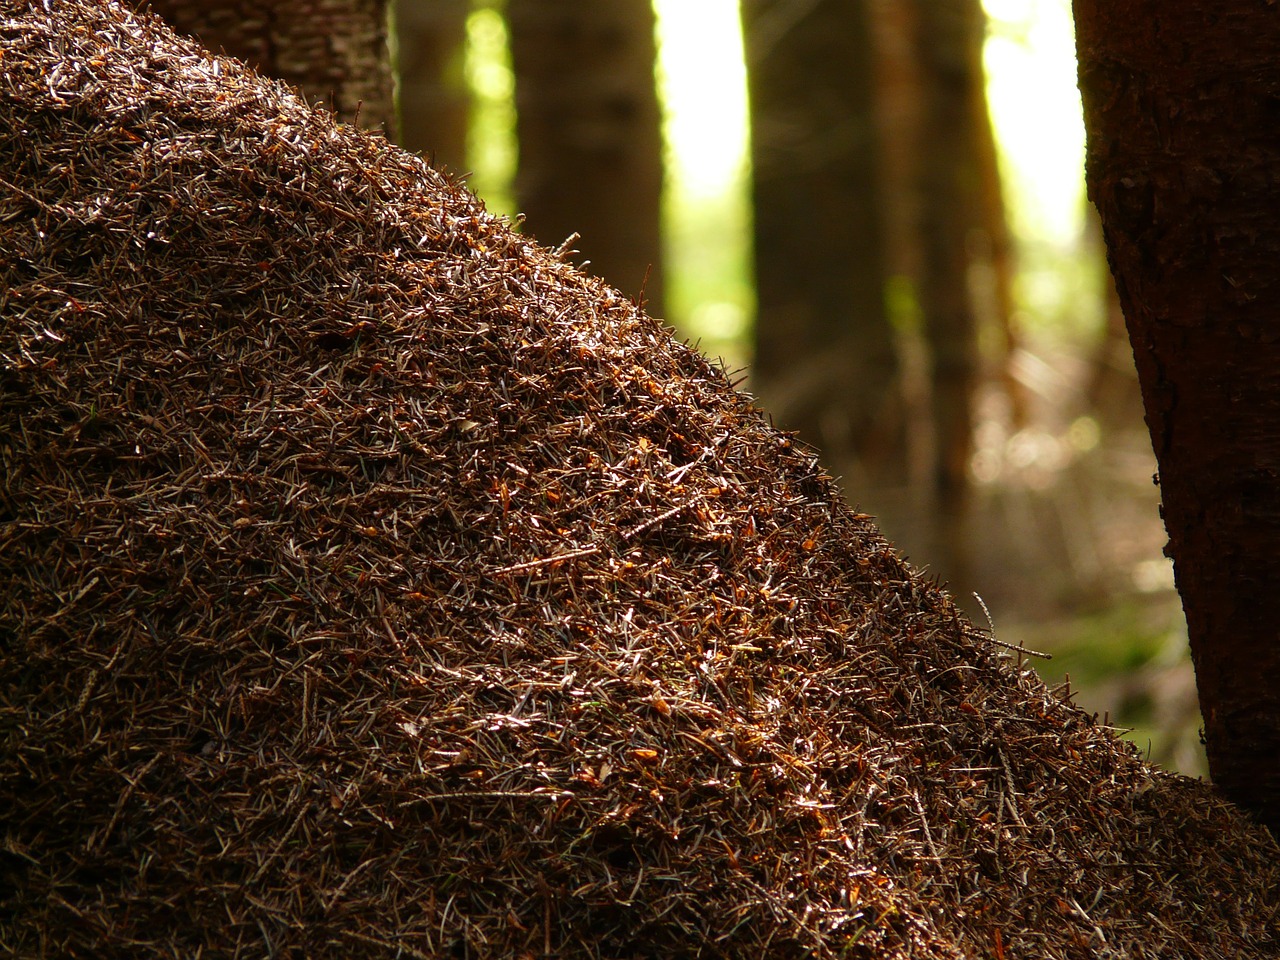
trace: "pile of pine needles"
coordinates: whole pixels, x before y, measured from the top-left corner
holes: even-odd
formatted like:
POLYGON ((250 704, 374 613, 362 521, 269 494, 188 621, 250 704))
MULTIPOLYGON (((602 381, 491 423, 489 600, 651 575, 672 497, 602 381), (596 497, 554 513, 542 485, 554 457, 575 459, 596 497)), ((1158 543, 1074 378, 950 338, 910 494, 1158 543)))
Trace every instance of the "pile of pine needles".
POLYGON ((289 90, 101 0, 0 5, 0 953, 24 957, 494 957, 1257 958, 1277 956, 1280 850, 1203 784, 1156 771, 962 617, 947 595, 899 559, 868 518, 843 506, 829 477, 705 360, 617 293, 527 240, 424 162, 310 108, 289 90))

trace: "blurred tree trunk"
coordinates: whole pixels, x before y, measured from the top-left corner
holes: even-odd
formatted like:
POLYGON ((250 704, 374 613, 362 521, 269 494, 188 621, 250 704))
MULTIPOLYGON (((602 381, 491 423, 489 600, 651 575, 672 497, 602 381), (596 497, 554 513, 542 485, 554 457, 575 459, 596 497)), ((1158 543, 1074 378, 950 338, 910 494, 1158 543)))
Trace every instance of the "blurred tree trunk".
POLYGON ((975 139, 979 211, 976 234, 971 236, 970 251, 984 269, 985 281, 980 284, 978 322, 995 333, 999 351, 998 364, 1000 378, 1008 405, 1011 425, 1016 432, 1027 425, 1028 415, 1026 390, 1013 374, 1014 355, 1020 346, 1021 338, 1014 307, 1013 288, 1016 269, 1016 255, 1005 206, 997 143, 986 91, 983 51, 985 43, 985 18, 978 3, 980 19, 970 35, 977 79, 970 87, 975 139))
POLYGON ((895 506, 891 491, 883 492, 877 506, 878 518, 896 543, 927 544, 933 452, 933 432, 918 297, 921 255, 919 234, 920 206, 918 163, 922 102, 913 5, 896 0, 867 0, 875 56, 874 79, 880 145, 879 156, 880 191, 885 233, 884 253, 888 280, 887 311, 897 336, 901 379, 903 480, 895 506))
POLYGON ((663 144, 655 75, 655 18, 650 0, 508 0, 507 13, 515 78, 519 159, 516 187, 518 205, 525 215, 525 230, 552 247, 577 232, 582 237, 577 246, 590 264, 590 270, 635 299, 644 298, 650 313, 662 313, 661 241, 660 226, 663 173, 663 144))
POLYGON ((1280 431, 1280 338, 1276 318, 1280 287, 1280 125, 1277 121, 1280 85, 1280 20, 1271 4, 1169 3, 1159 0, 1075 0, 1080 71, 1088 137, 1087 182, 1100 216, 1134 351, 1149 429, 1159 466, 1164 517, 1195 664, 1211 775, 1223 792, 1280 834, 1280 431))
POLYGON ((841 469, 854 465, 869 486, 899 480, 905 461, 897 341, 886 313, 886 235, 879 174, 879 150, 870 25, 865 0, 743 0, 742 15, 751 105, 755 262, 758 305, 752 385, 783 425, 818 447, 841 469))
POLYGON ((918 290, 931 367, 931 404, 935 441, 933 488, 937 561, 943 574, 953 581, 967 581, 966 523, 969 505, 968 465, 972 451, 972 403, 979 372, 976 320, 970 286, 971 251, 975 232, 983 225, 984 162, 994 162, 994 150, 984 148, 984 139, 990 136, 986 111, 975 106, 985 102, 982 61, 985 20, 979 0, 914 0, 922 99, 919 156, 921 270, 918 290))
POLYGON ((467 140, 470 105, 465 69, 467 17, 471 9, 471 0, 393 0, 392 9, 396 40, 395 70, 398 80, 397 102, 399 126, 399 143, 406 148, 424 155, 436 166, 460 174, 467 172, 467 140))
POLYGON ((244 60, 264 74, 294 84, 311 102, 324 101, 342 120, 394 135, 393 81, 386 39, 386 0, 151 0, 146 6, 180 32, 194 37, 215 53, 222 53, 244 60))

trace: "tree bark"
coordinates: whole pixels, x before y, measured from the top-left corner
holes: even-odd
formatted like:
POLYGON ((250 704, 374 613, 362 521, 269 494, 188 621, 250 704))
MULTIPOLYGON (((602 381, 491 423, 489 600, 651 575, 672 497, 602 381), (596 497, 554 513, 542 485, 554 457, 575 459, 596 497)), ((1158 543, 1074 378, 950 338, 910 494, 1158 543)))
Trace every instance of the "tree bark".
POLYGON ((1101 296, 1103 311, 1102 326, 1090 358, 1090 370, 1084 394, 1085 406, 1106 429, 1137 425, 1143 418, 1142 398, 1123 310, 1113 278, 1106 264, 1107 253, 1100 220, 1096 208, 1089 206, 1086 218, 1083 247, 1087 256, 1101 266, 1101 296))
POLYGON ((834 463, 855 462, 874 484, 886 458, 900 463, 901 406, 896 341, 885 309, 886 241, 881 190, 870 26, 864 0, 748 0, 741 4, 751 106, 755 258, 758 311, 752 384, 784 426, 825 451, 834 463))
POLYGON ((1280 828, 1280 439, 1280 273, 1280 58, 1280 19, 1271 4, 1168 3, 1161 0, 1074 0, 1088 141, 1087 182, 1100 216, 1134 352, 1163 495, 1163 512, 1197 674, 1210 771, 1223 792, 1277 832, 1280 828))
POLYGON ((386 0, 156 0, 146 5, 179 32, 198 38, 207 48, 244 60, 264 74, 297 86, 310 101, 323 101, 345 122, 357 122, 367 129, 384 130, 391 139, 395 133, 392 74, 386 40, 386 0))
POLYGON ((400 145, 424 155, 435 166, 460 174, 467 172, 467 140, 470 106, 465 70, 467 18, 471 8, 471 0, 395 0, 392 7, 396 36, 396 72, 398 79, 397 109, 400 145))
POLYGON ((651 313, 662 313, 661 239, 660 228, 663 175, 661 121, 655 78, 656 47, 654 14, 650 0, 510 0, 507 11, 515 76, 519 162, 516 185, 517 201, 526 218, 526 230, 551 247, 576 233, 582 238, 576 244, 594 272, 635 299, 643 298, 651 313))

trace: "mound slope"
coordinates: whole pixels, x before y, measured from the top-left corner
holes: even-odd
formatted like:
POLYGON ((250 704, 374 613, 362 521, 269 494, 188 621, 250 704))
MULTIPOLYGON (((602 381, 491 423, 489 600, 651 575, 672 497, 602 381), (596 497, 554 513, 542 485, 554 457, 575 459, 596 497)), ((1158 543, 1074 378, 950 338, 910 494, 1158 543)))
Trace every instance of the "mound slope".
POLYGON ((17 956, 1146 957, 1276 957, 1277 846, 1199 783, 1157 772, 966 622, 945 594, 899 559, 868 517, 847 510, 815 460, 780 433, 713 366, 609 288, 530 243, 421 161, 311 109, 288 91, 116 7, 90 0, 2 7, 0 119, 0 949, 17 956))

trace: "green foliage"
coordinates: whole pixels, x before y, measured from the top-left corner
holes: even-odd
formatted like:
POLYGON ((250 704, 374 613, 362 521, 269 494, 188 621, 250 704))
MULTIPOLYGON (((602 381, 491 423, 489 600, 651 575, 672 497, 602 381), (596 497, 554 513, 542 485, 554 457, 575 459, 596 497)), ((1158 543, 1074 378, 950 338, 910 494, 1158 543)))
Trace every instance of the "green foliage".
POLYGON ((1041 671, 1047 677, 1069 673, 1076 679, 1091 683, 1119 674, 1133 672, 1154 661, 1166 646, 1170 633, 1176 629, 1176 610, 1167 605, 1154 606, 1149 603, 1127 601, 1097 612, 1078 617, 1064 623, 1059 634, 1052 625, 1046 630, 1050 638, 1043 641, 1052 647, 1055 659, 1049 666, 1053 669, 1041 671))

